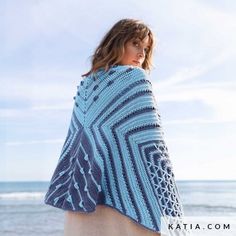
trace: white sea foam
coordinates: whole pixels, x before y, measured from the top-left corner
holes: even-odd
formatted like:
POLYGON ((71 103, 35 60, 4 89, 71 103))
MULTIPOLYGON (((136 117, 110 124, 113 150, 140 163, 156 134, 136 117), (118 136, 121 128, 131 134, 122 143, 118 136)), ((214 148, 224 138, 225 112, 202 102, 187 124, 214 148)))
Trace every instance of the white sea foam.
POLYGON ((12 192, 10 193, 0 193, 0 200, 20 200, 37 199, 42 199, 44 197, 45 193, 43 192, 12 192))

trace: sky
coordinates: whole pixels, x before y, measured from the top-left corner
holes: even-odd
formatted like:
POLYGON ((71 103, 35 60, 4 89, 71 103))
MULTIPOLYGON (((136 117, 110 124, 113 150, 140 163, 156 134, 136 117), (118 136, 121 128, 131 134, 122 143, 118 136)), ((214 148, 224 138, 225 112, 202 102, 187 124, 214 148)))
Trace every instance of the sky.
POLYGON ((0 132, 0 181, 49 181, 56 166, 69 125, 77 86, 82 79, 81 75, 89 70, 91 56, 104 34, 121 18, 133 18, 142 20, 151 28, 158 41, 154 53, 154 67, 150 76, 162 121, 165 139, 173 166, 176 180, 236 180, 236 157, 234 152, 236 136, 236 85, 235 81, 236 51, 236 1, 200 0, 146 0, 123 0, 110 2, 102 0, 97 4, 92 1, 68 0, 1 0, 0 5, 0 132))

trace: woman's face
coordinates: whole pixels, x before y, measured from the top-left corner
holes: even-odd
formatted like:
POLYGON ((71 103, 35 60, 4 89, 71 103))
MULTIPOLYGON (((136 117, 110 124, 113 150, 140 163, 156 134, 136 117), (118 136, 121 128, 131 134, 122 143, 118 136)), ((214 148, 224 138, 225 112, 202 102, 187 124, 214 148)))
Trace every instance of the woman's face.
POLYGON ((142 67, 142 65, 145 59, 147 52, 150 48, 149 43, 149 36, 146 36, 142 41, 139 39, 133 39, 129 41, 125 44, 125 51, 122 59, 120 63, 123 65, 130 65, 142 67))

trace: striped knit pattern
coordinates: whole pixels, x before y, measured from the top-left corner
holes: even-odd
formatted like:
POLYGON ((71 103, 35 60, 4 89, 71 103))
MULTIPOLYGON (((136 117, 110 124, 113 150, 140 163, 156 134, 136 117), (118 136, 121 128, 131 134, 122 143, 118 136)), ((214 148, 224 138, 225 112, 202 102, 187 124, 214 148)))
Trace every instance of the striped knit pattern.
POLYGON ((116 209, 136 222, 156 232, 160 232, 161 216, 183 216, 183 211, 178 190, 175 181, 172 166, 166 145, 163 139, 163 132, 155 98, 152 91, 152 85, 145 71, 141 68, 127 65, 116 65, 106 71, 102 68, 86 77, 82 80, 77 88, 70 125, 57 165, 50 182, 49 188, 45 197, 45 203, 61 209, 82 212, 93 212, 98 204, 106 205, 116 209))

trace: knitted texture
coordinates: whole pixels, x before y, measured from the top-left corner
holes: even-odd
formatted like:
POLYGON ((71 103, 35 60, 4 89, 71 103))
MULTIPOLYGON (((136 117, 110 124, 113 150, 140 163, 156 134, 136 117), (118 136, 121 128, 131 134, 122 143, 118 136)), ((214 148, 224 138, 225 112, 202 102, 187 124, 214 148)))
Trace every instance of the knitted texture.
POLYGON ((175 182, 172 165, 168 154, 168 150, 163 138, 160 116, 152 89, 152 85, 146 73, 142 68, 126 65, 116 65, 106 71, 102 68, 86 77, 82 80, 77 88, 72 115, 68 132, 55 170, 51 179, 49 187, 45 197, 45 203, 61 209, 82 212, 93 212, 98 204, 110 206, 143 226, 156 232, 160 232, 161 216, 183 216, 183 211, 178 190, 175 182))

